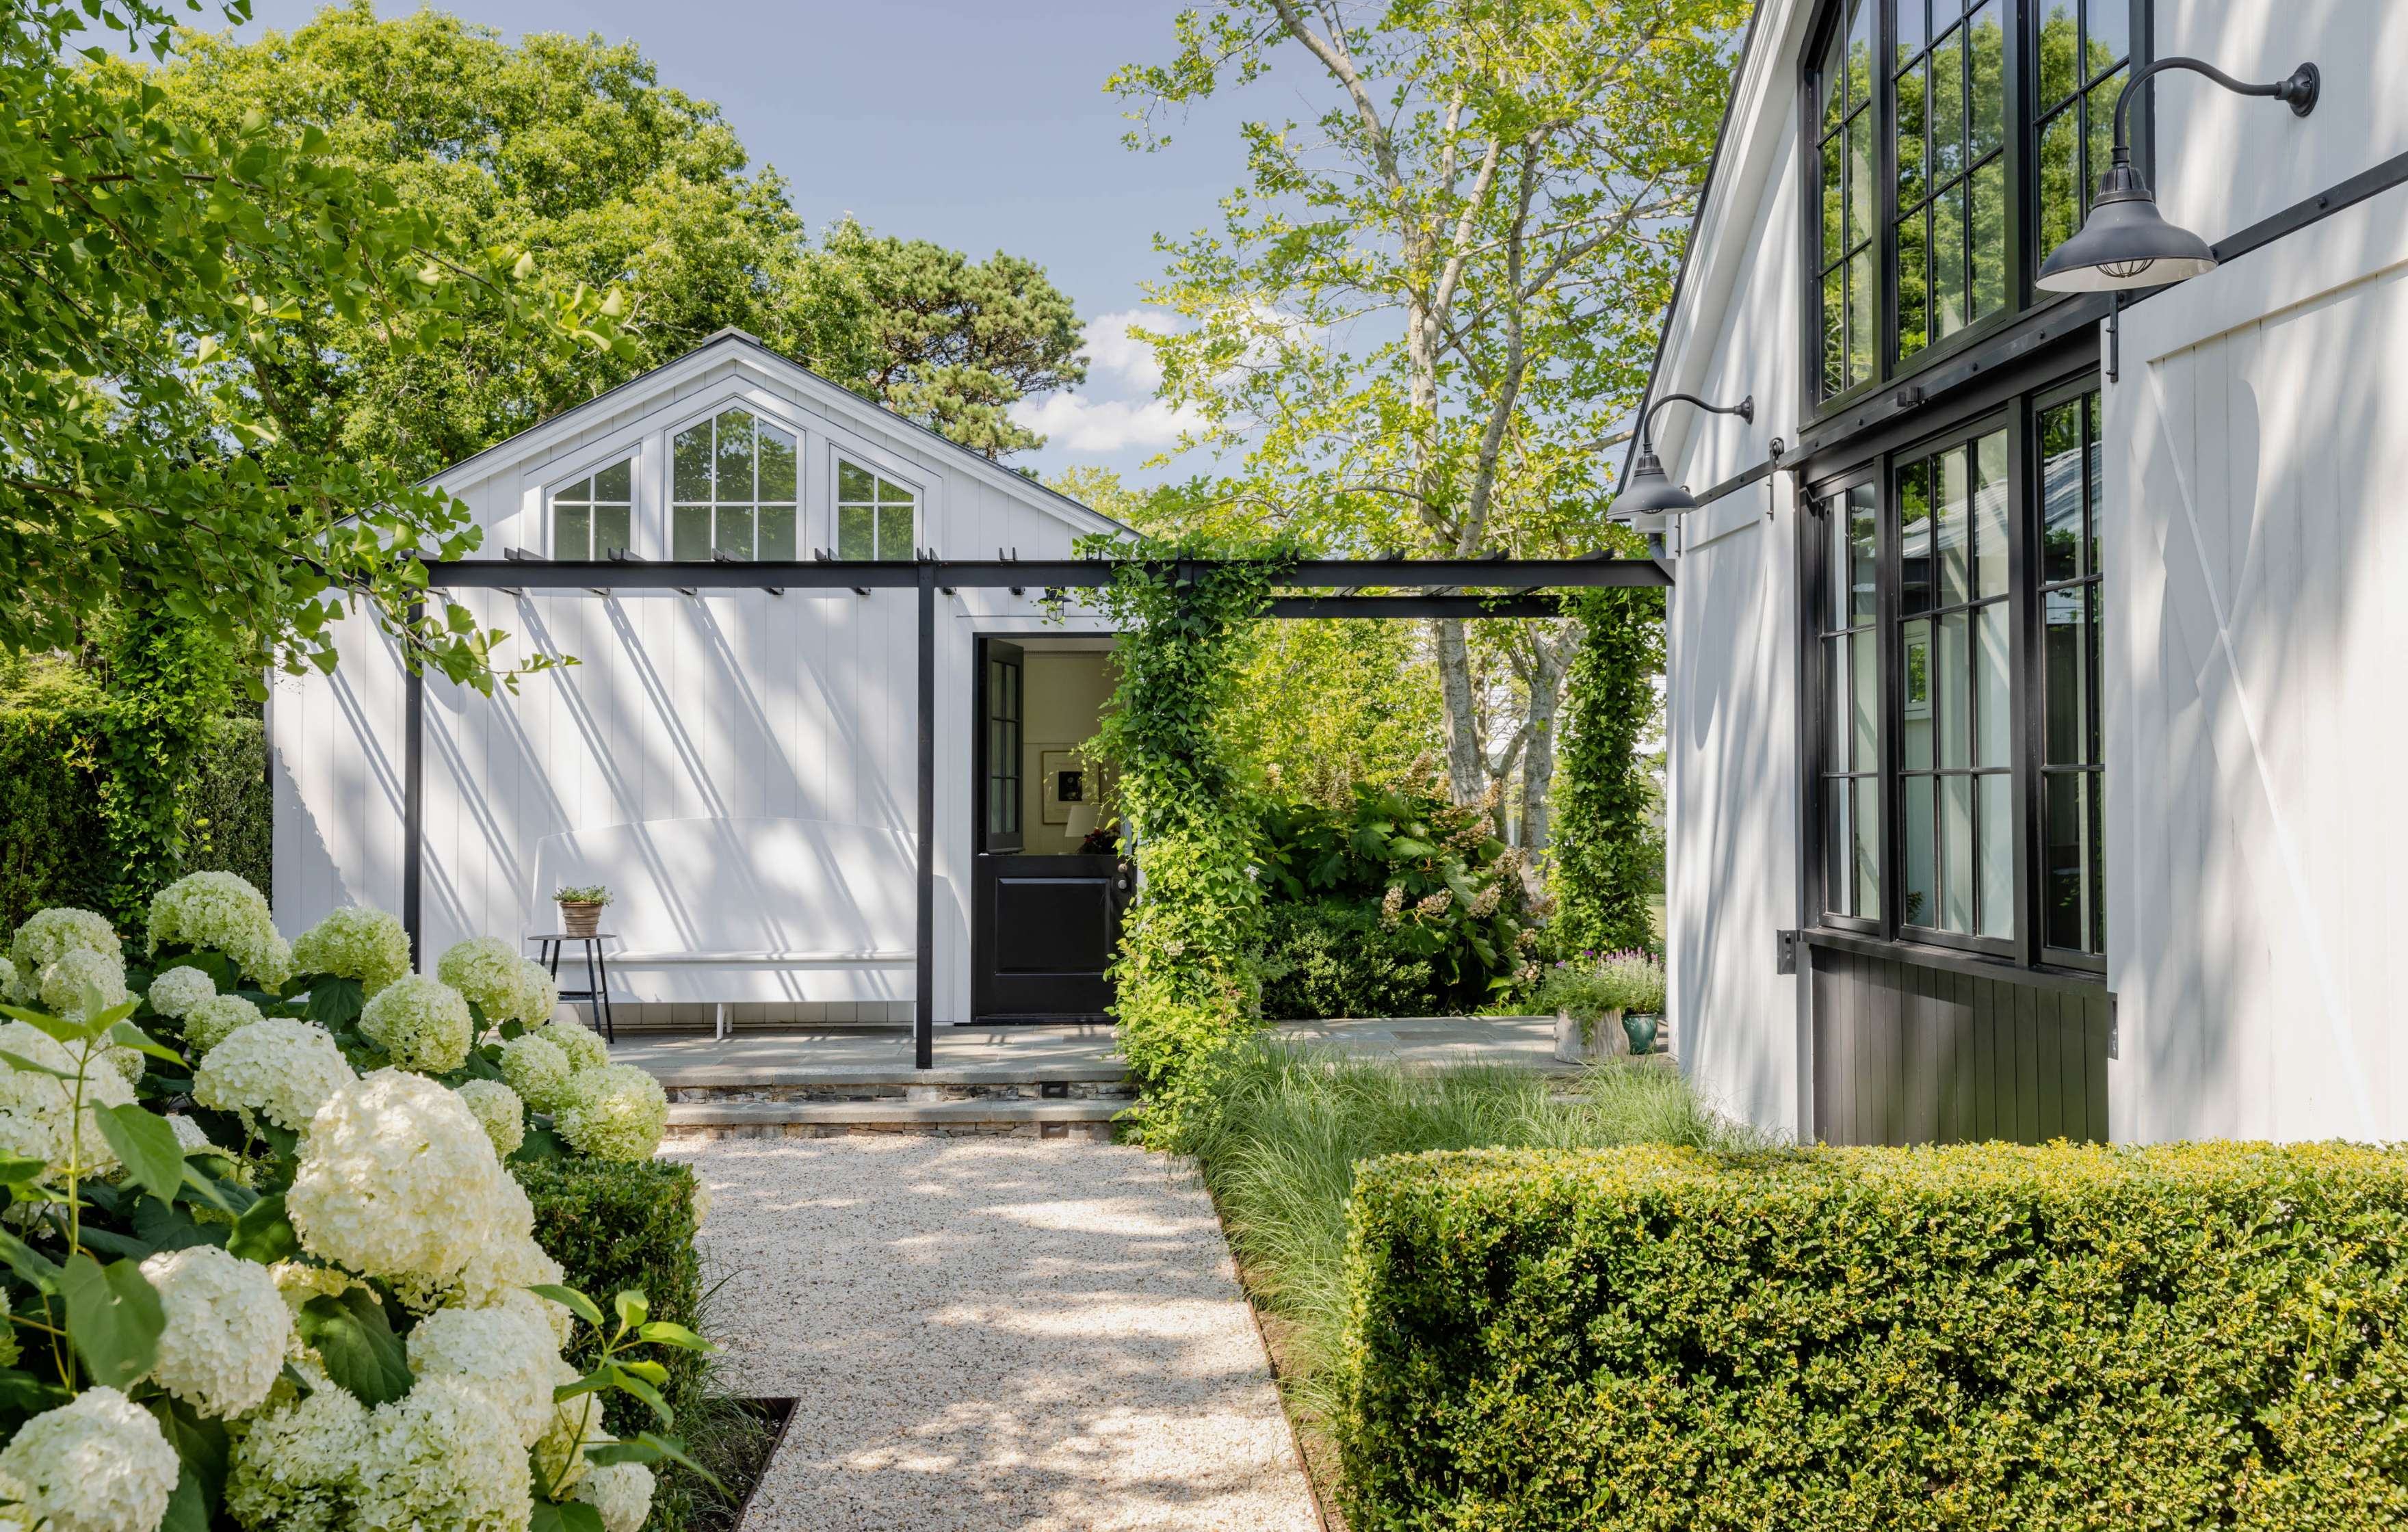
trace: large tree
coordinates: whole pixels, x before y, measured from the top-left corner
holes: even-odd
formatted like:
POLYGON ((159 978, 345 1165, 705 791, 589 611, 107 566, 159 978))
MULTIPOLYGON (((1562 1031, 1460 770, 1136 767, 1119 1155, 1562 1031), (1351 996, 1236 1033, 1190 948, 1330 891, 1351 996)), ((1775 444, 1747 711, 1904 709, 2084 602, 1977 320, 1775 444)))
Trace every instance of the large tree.
POLYGON ((366 600, 412 651, 458 677, 485 680, 492 639, 455 608, 410 617, 424 586, 417 549, 456 557, 477 539, 455 500, 414 487, 407 469, 334 446, 280 390, 313 330, 350 325, 373 341, 362 353, 403 360, 456 348, 470 332, 489 330, 549 365, 585 353, 625 361, 637 348, 616 323, 624 300, 602 287, 547 286, 526 249, 479 243, 340 161, 321 132, 281 133, 253 109, 213 130, 169 114, 154 86, 92 72, 109 54, 91 39, 164 55, 171 16, 145 0, 14 0, 0 42, 0 648, 16 652, 69 647, 93 617, 123 600, 285 664, 333 663, 326 624, 348 600, 366 600))
POLYGON ((330 157, 391 183, 404 204, 484 242, 534 251, 547 271, 627 294, 632 350, 536 358, 494 330, 469 328, 443 348, 389 355, 371 320, 315 311, 291 322, 294 343, 260 382, 265 396, 291 409, 290 434, 429 472, 686 351, 715 330, 731 325, 991 456, 1038 443, 1002 417, 1022 394, 1074 384, 1083 377, 1071 306, 1034 265, 1001 253, 982 265, 927 243, 877 237, 845 219, 814 246, 776 169, 755 168, 716 107, 665 85, 635 44, 539 33, 509 44, 492 30, 432 10, 379 21, 366 0, 352 0, 292 31, 242 44, 223 36, 184 35, 178 61, 150 78, 174 117, 213 132, 257 113, 286 134, 321 129, 330 157))
MULTIPOLYGON (((1601 547, 1612 471, 1602 446, 1636 406, 1725 100, 1743 0, 1217 0, 1179 14, 1170 63, 1124 68, 1111 85, 1140 108, 1134 144, 1159 149, 1169 117, 1221 90, 1278 79, 1284 98, 1324 103, 1309 121, 1261 118, 1243 124, 1250 175, 1223 204, 1220 227, 1162 244, 1171 265, 1152 296, 1188 322, 1155 339, 1165 396, 1203 414, 1202 439, 1238 462, 1219 495, 1224 520, 1279 525, 1332 547, 1463 556, 1582 551, 1601 547)), ((1444 620, 1430 630, 1443 703, 1448 781, 1457 802, 1481 800, 1497 772, 1520 769, 1524 821, 1543 839, 1555 716, 1573 638, 1569 624, 1526 624, 1495 637, 1487 678, 1465 623, 1444 620), (1510 692, 1523 715, 1507 729, 1496 716, 1510 692)))

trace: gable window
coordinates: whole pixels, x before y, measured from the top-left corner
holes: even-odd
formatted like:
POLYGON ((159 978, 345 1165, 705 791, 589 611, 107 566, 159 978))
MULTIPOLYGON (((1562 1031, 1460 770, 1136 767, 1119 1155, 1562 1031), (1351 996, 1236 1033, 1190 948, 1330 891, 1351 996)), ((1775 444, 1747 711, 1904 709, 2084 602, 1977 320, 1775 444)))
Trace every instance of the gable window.
POLYGON ((915 557, 916 491, 841 458, 837 465, 837 557, 845 560, 908 560, 915 557))
POLYGON ((1904 371, 1957 336, 1988 327, 2034 302, 2028 278, 2047 252, 2078 227, 2111 143, 2113 109, 2148 0, 1829 0, 1807 59, 1802 103, 1814 150, 1809 163, 1809 372, 1817 399, 1828 401, 1904 371))
POLYGON ((706 561, 721 555, 738 560, 793 560, 796 557, 797 454, 795 437, 738 407, 677 433, 673 446, 672 558, 682 561, 706 561))
POLYGON ((631 546, 632 505, 632 459, 624 459, 584 478, 553 490, 551 498, 551 558, 561 560, 599 560, 631 546))
POLYGON ((1888 938, 2058 966, 2096 968, 2102 955, 2099 395, 2086 382, 2014 400, 1919 446, 1885 454, 1815 490, 1807 549, 1818 659, 1810 676, 1815 854, 1823 923, 1888 938))

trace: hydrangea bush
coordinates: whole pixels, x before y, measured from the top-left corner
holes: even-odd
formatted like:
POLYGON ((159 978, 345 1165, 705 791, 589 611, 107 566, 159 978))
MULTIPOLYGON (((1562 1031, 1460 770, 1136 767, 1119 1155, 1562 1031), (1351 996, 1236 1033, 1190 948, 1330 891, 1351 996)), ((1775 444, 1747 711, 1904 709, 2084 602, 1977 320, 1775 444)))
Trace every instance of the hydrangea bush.
POLYGON ((651 1320, 641 1293, 619 1293, 609 1312, 570 1287, 534 1237, 534 1208, 504 1161, 580 1153, 642 1159, 657 1146, 666 1106, 649 1075, 616 1065, 586 1028, 548 1022, 557 998, 547 976, 497 942, 455 947, 440 978, 413 976, 397 924, 366 910, 328 921, 287 950, 255 889, 228 874, 181 879, 153 902, 144 965, 129 974, 116 934, 89 911, 45 910, 14 934, 0 989, 22 1003, 0 1011, 0 1531, 380 1532, 407 1527, 480 1532, 638 1532, 651 1512, 653 1463, 685 1457, 677 1441, 649 1430, 618 1441, 602 1428, 600 1398, 615 1390, 647 1402, 666 1427, 656 1348, 708 1349, 690 1330, 651 1320), (562 1358, 580 1324, 598 1333, 586 1373, 562 1358), (540 1090, 514 1089, 533 1060, 540 1090))

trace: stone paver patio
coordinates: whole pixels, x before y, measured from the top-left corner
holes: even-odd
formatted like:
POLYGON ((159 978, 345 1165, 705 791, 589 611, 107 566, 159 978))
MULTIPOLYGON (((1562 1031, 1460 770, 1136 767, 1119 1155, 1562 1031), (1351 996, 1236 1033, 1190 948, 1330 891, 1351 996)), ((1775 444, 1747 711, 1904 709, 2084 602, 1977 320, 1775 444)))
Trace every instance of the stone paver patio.
POLYGON ((725 1382, 738 1394, 796 1398, 795 1418, 759 1488, 742 1532, 1120 1532, 1128 1529, 1317 1532, 1318 1519, 1210 1202, 1177 1162, 1129 1148, 1017 1140, 878 1137, 680 1144, 667 1152, 692 1163, 713 1196, 701 1242, 718 1291, 710 1321, 726 1349, 725 1382))

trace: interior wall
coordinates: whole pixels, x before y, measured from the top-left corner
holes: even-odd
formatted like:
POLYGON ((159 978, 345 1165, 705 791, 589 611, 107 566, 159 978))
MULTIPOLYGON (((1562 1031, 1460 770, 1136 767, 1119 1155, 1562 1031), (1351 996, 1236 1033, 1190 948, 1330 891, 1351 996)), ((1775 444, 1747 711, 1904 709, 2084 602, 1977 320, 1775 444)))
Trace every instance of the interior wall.
MULTIPOLYGON (((1107 655, 1100 652, 1030 652, 1025 655, 1022 789, 1022 821, 1025 851, 1033 854, 1068 854, 1078 848, 1061 826, 1043 823, 1041 755, 1045 752, 1079 749, 1096 733, 1100 715, 1114 685, 1107 655)), ((1092 797, 1095 780, 1091 771, 1088 780, 1092 797)))

